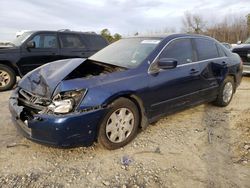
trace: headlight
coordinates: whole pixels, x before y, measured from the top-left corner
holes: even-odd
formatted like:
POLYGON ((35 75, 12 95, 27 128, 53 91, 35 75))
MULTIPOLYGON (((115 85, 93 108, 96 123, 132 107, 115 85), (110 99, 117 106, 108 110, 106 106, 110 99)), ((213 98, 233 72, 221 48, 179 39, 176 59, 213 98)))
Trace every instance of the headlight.
POLYGON ((88 90, 78 90, 74 91, 70 91, 64 92, 58 94, 53 98, 52 102, 48 107, 48 111, 53 112, 59 114, 65 114, 70 112, 74 110, 80 102, 81 100, 85 95, 87 91, 88 90))
POLYGON ((71 112, 74 106, 73 100, 69 99, 65 99, 67 100, 56 101, 52 101, 54 102, 48 106, 48 108, 49 110, 55 112, 53 113, 58 113, 62 114, 71 112))

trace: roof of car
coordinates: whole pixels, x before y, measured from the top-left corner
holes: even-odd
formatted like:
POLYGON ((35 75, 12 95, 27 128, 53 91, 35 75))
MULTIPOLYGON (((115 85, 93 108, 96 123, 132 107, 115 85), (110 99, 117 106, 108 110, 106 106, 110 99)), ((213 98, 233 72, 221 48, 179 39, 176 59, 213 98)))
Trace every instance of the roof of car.
POLYGON ((92 31, 73 31, 69 30, 65 29, 67 30, 56 30, 58 31, 54 30, 39 30, 27 31, 30 32, 34 33, 39 32, 44 32, 59 33, 66 33, 73 34, 71 33, 82 34, 96 35, 98 34, 92 31))
POLYGON ((128 37, 126 38, 154 38, 163 39, 167 37, 175 38, 182 37, 200 37, 211 38, 211 37, 203 35, 196 34, 192 34, 178 33, 164 33, 162 34, 145 35, 140 35, 128 37))

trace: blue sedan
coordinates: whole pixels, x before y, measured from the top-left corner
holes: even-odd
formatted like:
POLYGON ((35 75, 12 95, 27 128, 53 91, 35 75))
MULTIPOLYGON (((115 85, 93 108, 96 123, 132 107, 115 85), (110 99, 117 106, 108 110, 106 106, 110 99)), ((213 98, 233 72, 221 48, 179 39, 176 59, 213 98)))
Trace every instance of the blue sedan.
POLYGON ((200 35, 178 34, 164 36, 136 37, 122 39, 108 46, 87 59, 76 58, 57 61, 38 68, 24 76, 10 97, 9 106, 14 123, 24 136, 35 141, 46 144, 64 147, 83 145, 87 146, 96 141, 108 149, 116 149, 125 145, 135 138, 139 129, 144 129, 151 123, 156 121, 161 117, 179 110, 204 103, 210 102, 221 107, 228 105, 241 81, 242 75, 242 65, 240 57, 212 38, 200 35))

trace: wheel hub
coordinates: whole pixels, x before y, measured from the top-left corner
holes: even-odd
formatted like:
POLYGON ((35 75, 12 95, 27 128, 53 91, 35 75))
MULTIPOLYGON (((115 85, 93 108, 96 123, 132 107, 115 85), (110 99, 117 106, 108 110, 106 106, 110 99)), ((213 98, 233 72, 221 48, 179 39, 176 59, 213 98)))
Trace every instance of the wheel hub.
POLYGON ((226 103, 228 103, 231 99, 233 92, 233 86, 231 82, 227 82, 224 87, 223 92, 223 101, 226 103))
POLYGON ((127 108, 121 108, 119 109, 118 109, 111 114, 107 122, 106 127, 106 135, 109 140, 114 143, 118 143, 122 142, 128 138, 132 131, 134 126, 134 123, 135 119, 133 113, 127 108))
POLYGON ((9 84, 10 80, 10 76, 6 71, 0 70, 0 87, 3 87, 9 84))

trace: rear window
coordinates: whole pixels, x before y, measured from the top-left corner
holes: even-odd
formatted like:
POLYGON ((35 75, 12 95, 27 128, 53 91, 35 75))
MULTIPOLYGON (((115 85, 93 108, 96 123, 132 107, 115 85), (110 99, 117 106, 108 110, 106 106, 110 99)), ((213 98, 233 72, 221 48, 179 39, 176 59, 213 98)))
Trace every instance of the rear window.
POLYGON ((108 44, 106 40, 100 36, 98 35, 81 35, 84 40, 87 44, 90 50, 91 49, 96 50, 96 49, 99 50, 107 46, 108 44))
POLYGON ((217 44, 216 44, 218 51, 220 57, 225 57, 226 55, 226 54, 222 48, 222 47, 217 44))
POLYGON ((208 59, 217 58, 219 57, 219 53, 218 52, 217 47, 214 41, 207 39, 194 39, 195 41, 196 46, 197 50, 198 59, 199 61, 208 59))

